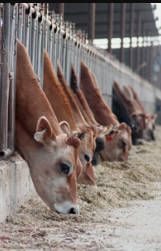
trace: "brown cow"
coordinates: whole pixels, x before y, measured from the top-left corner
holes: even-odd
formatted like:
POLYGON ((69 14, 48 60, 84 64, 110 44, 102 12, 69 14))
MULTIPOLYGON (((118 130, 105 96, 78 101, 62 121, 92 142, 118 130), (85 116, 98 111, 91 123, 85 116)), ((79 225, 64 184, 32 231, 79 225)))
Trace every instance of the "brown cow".
POLYGON ((94 171, 91 162, 93 155, 93 136, 86 125, 87 124, 82 124, 78 119, 79 114, 76 114, 76 118, 72 110, 68 99, 56 75, 52 62, 49 57, 46 51, 44 51, 44 81, 43 88, 56 114, 58 121, 65 120, 68 122, 74 134, 78 136, 81 140, 81 142, 79 156, 83 168, 81 173, 78 178, 78 182, 81 183, 90 185, 94 185, 96 184, 94 176, 94 171))
POLYGON ((144 139, 149 141, 151 140, 155 140, 154 129, 155 131, 155 121, 157 117, 157 114, 146 114, 145 110, 140 100, 139 99, 137 94, 133 88, 129 86, 124 86, 124 90, 130 98, 133 103, 134 103, 138 110, 139 110, 144 114, 145 118, 145 127, 144 131, 143 136, 144 139))
MULTIPOLYGON (((80 140, 72 136, 65 134, 61 129, 54 112, 45 94, 39 85, 36 74, 35 74, 27 51, 23 44, 17 39, 17 57, 16 80, 16 148, 27 162, 29 166, 31 175, 36 191, 45 203, 53 210, 55 210, 60 213, 78 213, 79 210, 77 202, 77 182, 76 173, 80 173, 81 170, 78 170, 78 155, 80 144, 80 140)), ((68 122, 62 122, 61 126, 67 125, 69 128, 68 122)))
POLYGON ((129 149, 130 151, 131 145, 131 130, 127 124, 123 123, 120 124, 115 114, 113 113, 104 100, 98 87, 97 86, 96 80, 94 76, 90 71, 88 67, 82 62, 81 63, 81 68, 80 87, 83 92, 86 99, 93 113, 95 118, 98 123, 104 126, 108 126, 112 125, 113 129, 110 130, 112 131, 106 135, 105 139, 106 145, 105 150, 101 151, 101 155, 103 160, 115 161, 118 160, 120 161, 127 160, 128 154, 129 149))
POLYGON ((90 108, 87 102, 83 93, 78 86, 78 79, 75 71, 73 66, 72 65, 71 74, 71 79, 70 86, 73 92, 72 93, 72 94, 82 113, 86 121, 87 121, 91 128, 94 132, 96 140, 96 146, 93 159, 92 162, 92 164, 97 165, 98 163, 99 152, 101 152, 105 147, 105 140, 104 136, 111 130, 111 127, 105 127, 101 125, 96 121, 90 108))
POLYGON ((129 94, 123 92, 119 86, 117 82, 114 82, 113 91, 113 110, 118 117, 119 121, 121 122, 125 122, 131 127, 132 131, 132 138, 133 144, 137 144, 140 143, 140 139, 143 139, 143 135, 145 127, 145 116, 143 112, 139 109, 131 99, 129 95, 129 94))
MULTIPOLYGON (((84 123, 88 124, 85 126, 92 132, 95 142, 96 147, 95 148, 93 157, 92 162, 93 165, 97 165, 98 163, 98 155, 100 151, 104 149, 105 145, 105 143, 103 137, 105 133, 109 131, 109 128, 97 127, 99 123, 95 122, 94 123, 94 117, 92 122, 92 118, 90 119, 86 113, 85 110, 87 110, 87 107, 82 107, 77 97, 74 92, 70 88, 65 81, 63 75, 60 65, 58 63, 58 76, 65 92, 67 97, 68 97, 69 101, 78 121, 78 123, 84 124, 84 123), (95 123, 96 123, 96 125, 92 124, 95 123), (82 112, 83 114, 80 113, 82 112)), ((71 80, 70 82, 71 86, 77 86, 78 84, 78 79, 76 74, 73 68, 72 67, 71 76, 71 80)))

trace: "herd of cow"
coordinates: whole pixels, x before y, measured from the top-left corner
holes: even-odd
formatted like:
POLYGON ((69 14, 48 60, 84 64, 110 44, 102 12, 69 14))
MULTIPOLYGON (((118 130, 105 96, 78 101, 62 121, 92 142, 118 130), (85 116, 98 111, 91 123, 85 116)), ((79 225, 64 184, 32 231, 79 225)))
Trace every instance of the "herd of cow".
POLYGON ((29 167, 31 176, 36 190, 39 195, 48 206, 59 213, 66 213, 77 214, 79 210, 77 199, 77 184, 96 185, 93 165, 98 165, 98 161, 124 161, 128 159, 128 154, 132 144, 136 144, 141 143, 141 139, 154 140, 155 116, 146 114, 144 109, 140 102, 136 93, 131 87, 126 86, 123 92, 117 83, 114 83, 113 92, 113 113, 104 100, 98 87, 95 77, 86 65, 81 61, 80 83, 79 87, 76 73, 73 66, 71 68, 71 79, 69 85, 67 84, 59 61, 57 64, 57 74, 55 71, 51 60, 46 51, 44 51, 44 71, 43 88, 39 86, 38 78, 34 72, 29 55, 24 45, 17 39, 17 56, 16 79, 16 148, 27 162, 29 167))

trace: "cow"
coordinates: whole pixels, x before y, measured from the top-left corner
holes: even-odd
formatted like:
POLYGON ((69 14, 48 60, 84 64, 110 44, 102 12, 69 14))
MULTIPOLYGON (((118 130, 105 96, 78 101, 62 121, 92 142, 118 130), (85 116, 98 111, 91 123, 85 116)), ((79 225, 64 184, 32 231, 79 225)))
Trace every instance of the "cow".
POLYGON ((120 122, 125 122, 131 127, 132 131, 132 140, 133 144, 140 144, 140 143, 143 138, 143 136, 145 128, 145 116, 142 110, 137 108, 139 107, 135 105, 135 104, 127 94, 127 91, 126 93, 122 90, 121 89, 116 81, 114 81, 113 90, 113 94, 112 105, 113 111, 117 116, 120 122))
POLYGON ((78 160, 78 156, 80 145, 80 140, 67 131, 66 133, 61 129, 64 125, 70 128, 69 124, 65 121, 59 123, 53 110, 44 92, 39 85, 37 77, 34 71, 26 48, 18 39, 17 41, 16 84, 16 149, 18 151, 28 164, 32 180, 35 188, 38 194, 51 210, 65 214, 75 214, 79 213, 79 208, 77 198, 77 177, 81 171, 81 166, 78 160))
POLYGON ((82 121, 84 124, 84 120, 87 125, 88 129, 93 132, 93 136, 95 141, 95 148, 93 157, 92 162, 93 165, 97 165, 98 163, 98 155, 100 151, 104 149, 105 145, 104 140, 101 136, 105 134, 105 132, 108 132, 109 128, 105 128, 101 126, 100 127, 96 121, 95 123, 94 117, 92 118, 88 112, 88 114, 86 113, 87 109, 87 107, 86 105, 82 106, 82 103, 80 103, 76 95, 75 96, 75 91, 71 90, 72 88, 73 84, 77 89, 78 83, 78 79, 73 67, 72 65, 71 69, 71 73, 70 88, 67 84, 64 80, 62 71, 60 66, 58 63, 58 68, 57 66, 58 71, 57 73, 64 90, 71 104, 72 110, 73 108, 74 113, 77 117, 78 121, 82 121), (80 115, 78 118, 78 114, 80 114, 80 115), (82 119, 83 117, 83 121, 82 119))
POLYGON ((128 153, 131 147, 131 130, 129 126, 125 123, 120 124, 116 116, 111 110, 109 106, 108 106, 103 98, 99 89, 97 86, 97 83, 95 78, 91 71, 89 69, 84 62, 81 62, 80 84, 80 88, 82 91, 94 115, 96 121, 103 126, 112 126, 111 130, 105 136, 105 145, 106 145, 105 149, 100 152, 100 157, 101 155, 102 160, 115 161, 122 161, 127 160, 128 156, 128 153))
POLYGON ((142 111, 145 117, 145 128, 143 134, 143 138, 148 141, 153 140, 155 140, 155 134, 154 136, 155 126, 155 121, 157 117, 157 114, 148 114, 146 113, 144 108, 140 100, 139 99, 137 94, 134 89, 130 86, 124 86, 124 91, 129 95, 130 95, 131 100, 133 101, 138 109, 138 110, 142 111))
POLYGON ((64 91, 60 81, 55 72, 53 64, 46 50, 44 52, 44 74, 43 89, 46 94, 55 113, 57 117, 58 121, 64 120, 68 122, 74 134, 81 139, 81 142, 79 156, 82 166, 82 172, 78 178, 78 183, 82 184, 91 185, 96 185, 94 174, 93 166, 92 166, 91 162, 93 155, 93 146, 94 148, 93 135, 88 128, 85 123, 78 119, 79 115, 78 113, 75 114, 72 109, 69 101, 64 91))
POLYGON ((72 64, 71 71, 71 77, 70 86, 73 92, 73 97, 78 105, 85 119, 93 130, 95 134, 96 142, 96 146, 92 162, 93 165, 97 165, 98 164, 98 160, 99 154, 105 147, 105 143, 104 136, 108 133, 111 128, 107 127, 104 127, 98 123, 95 119, 91 110, 87 102, 83 93, 78 86, 78 79, 73 65, 72 64))

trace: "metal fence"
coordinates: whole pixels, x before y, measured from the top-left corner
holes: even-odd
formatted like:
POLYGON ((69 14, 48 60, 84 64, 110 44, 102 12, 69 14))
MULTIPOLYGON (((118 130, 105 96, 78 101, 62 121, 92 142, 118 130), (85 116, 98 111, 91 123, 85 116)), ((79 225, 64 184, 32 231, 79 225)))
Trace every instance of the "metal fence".
POLYGON ((1 157, 5 157, 14 151, 15 112, 15 90, 16 42, 16 38, 22 41, 29 53, 34 70, 38 77, 41 87, 43 84, 43 50, 46 49, 54 65, 55 71, 57 70, 57 59, 61 63, 66 80, 69 84, 70 78, 71 64, 73 64, 79 78, 80 71, 80 62, 84 61, 95 75, 102 93, 106 101, 110 106, 111 102, 111 97, 113 81, 117 80, 122 83, 128 79, 128 80, 125 84, 137 82, 139 87, 141 84, 129 69, 118 62, 116 62, 110 57, 105 57, 94 48, 88 45, 86 34, 79 30, 77 32, 73 23, 63 22, 60 16, 53 13, 49 16, 44 4, 10 3, 0 3, 0 38, 1 42, 0 55, 1 62, 0 69, 0 75, 1 79, 0 86, 0 153, 1 157))
POLYGON ((15 13, 16 9, 13 5, 9 4, 1 4, 0 7, 0 35, 1 39, 0 56, 1 60, 0 75, 1 80, 0 87, 0 156, 5 157, 9 155, 14 149, 14 131, 15 125, 14 121, 15 115, 15 108, 14 110, 15 102, 15 82, 14 84, 15 78, 15 55, 16 57, 15 48, 16 27, 15 18, 15 13))

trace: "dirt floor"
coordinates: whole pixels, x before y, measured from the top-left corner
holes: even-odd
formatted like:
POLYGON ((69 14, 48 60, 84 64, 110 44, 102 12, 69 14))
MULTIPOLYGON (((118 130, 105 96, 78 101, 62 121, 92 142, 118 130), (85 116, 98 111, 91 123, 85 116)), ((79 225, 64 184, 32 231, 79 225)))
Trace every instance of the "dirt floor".
POLYGON ((5 223, 0 225, 0 251, 5 249, 14 250, 75 250, 82 251, 86 250, 133 251, 161 251, 161 127, 157 127, 156 132, 156 142, 145 142, 144 145, 132 146, 128 161, 123 163, 119 162, 111 162, 102 163, 95 168, 97 183, 97 187, 79 186, 79 195, 80 215, 61 215, 50 211, 42 201, 37 197, 32 198, 23 205, 15 216, 9 217, 5 223))

